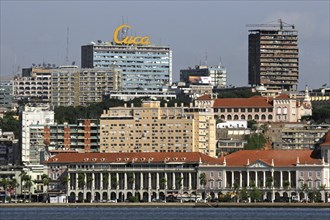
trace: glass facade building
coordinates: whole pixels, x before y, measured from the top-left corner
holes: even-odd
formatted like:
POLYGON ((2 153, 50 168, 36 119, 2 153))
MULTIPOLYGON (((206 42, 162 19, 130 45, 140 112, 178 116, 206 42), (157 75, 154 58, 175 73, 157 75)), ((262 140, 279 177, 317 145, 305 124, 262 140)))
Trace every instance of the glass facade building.
POLYGON ((92 42, 91 44, 82 46, 81 51, 81 64, 82 68, 108 68, 114 66, 122 71, 122 87, 123 91, 143 91, 147 93, 150 91, 158 91, 169 86, 172 82, 172 52, 168 46, 142 45, 116 45, 110 42, 100 42, 96 43, 92 42))

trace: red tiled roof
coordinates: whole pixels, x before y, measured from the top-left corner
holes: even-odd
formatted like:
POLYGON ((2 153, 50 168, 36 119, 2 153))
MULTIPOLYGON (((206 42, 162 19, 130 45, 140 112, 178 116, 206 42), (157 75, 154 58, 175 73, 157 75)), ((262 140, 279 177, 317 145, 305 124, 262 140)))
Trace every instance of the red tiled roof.
POLYGON ((272 107, 271 100, 271 99, 265 97, 257 96, 252 96, 254 97, 246 98, 226 98, 216 99, 213 107, 257 107, 272 107))
POLYGON ((320 144, 321 148, 323 146, 330 146, 330 129, 326 134, 322 144, 320 144))
POLYGON ((202 163, 213 164, 218 163, 218 159, 209 156, 202 153, 196 152, 142 152, 137 153, 65 153, 61 153, 49 159, 45 163, 132 163, 134 160, 134 163, 164 163, 165 160, 167 164, 168 163, 199 163, 201 159, 202 163))
POLYGON ((282 94, 278 95, 275 99, 290 99, 290 96, 287 94, 282 94))
POLYGON ((198 100, 211 100, 211 96, 206 94, 206 95, 199 96, 197 99, 198 100))
POLYGON ((237 152, 233 153, 219 159, 223 163, 225 157, 226 160, 226 165, 230 167, 245 167, 248 163, 251 165, 259 161, 268 165, 272 167, 272 160, 275 167, 289 167, 296 166, 298 156, 300 164, 322 164, 321 159, 315 159, 311 157, 313 150, 242 150, 237 152))

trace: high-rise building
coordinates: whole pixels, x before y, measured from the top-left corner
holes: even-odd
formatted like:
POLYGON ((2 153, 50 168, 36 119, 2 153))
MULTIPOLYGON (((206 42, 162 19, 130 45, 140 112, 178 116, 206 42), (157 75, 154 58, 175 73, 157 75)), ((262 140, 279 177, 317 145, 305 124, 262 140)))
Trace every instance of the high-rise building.
POLYGON ((96 102, 101 102, 103 95, 107 94, 112 90, 116 91, 121 90, 121 73, 118 69, 110 68, 94 68, 80 69, 76 66, 62 66, 58 69, 54 69, 51 71, 52 81, 52 93, 51 102, 53 106, 74 106, 85 105, 96 102))
POLYGON ((13 84, 13 93, 15 101, 24 100, 28 100, 29 102, 46 103, 50 103, 51 95, 51 69, 43 67, 34 67, 30 68, 26 68, 22 69, 22 77, 14 77, 13 84))
POLYGON ((159 91, 163 88, 168 87, 172 81, 172 52, 169 46, 158 46, 149 44, 149 36, 142 37, 138 36, 118 36, 123 32, 127 33, 128 25, 121 25, 114 31, 114 42, 105 42, 99 41, 96 43, 92 42, 89 44, 81 47, 81 64, 82 68, 108 68, 114 66, 118 67, 122 72, 122 85, 123 91, 144 91, 146 92, 159 91))
POLYGON ((214 114, 197 108, 180 106, 170 107, 161 107, 159 101, 143 102, 142 107, 127 106, 111 108, 102 114, 100 120, 100 152, 202 152, 215 157, 216 137, 216 128, 214 114))
MULTIPOLYGON (((279 28, 267 29, 259 29, 249 30, 248 67, 249 74, 248 77, 249 84, 253 86, 259 85, 263 85, 268 89, 293 91, 297 90, 297 87, 299 75, 298 40, 298 34, 293 25, 285 25, 285 23, 280 20, 279 28)), ((267 27, 275 27, 278 25, 261 25, 263 24, 254 26, 267 27)))
POLYGON ((31 137, 30 127, 32 126, 35 128, 37 127, 42 128, 47 125, 55 124, 54 123, 54 111, 50 111, 48 106, 39 107, 35 107, 25 106, 25 108, 23 112, 22 113, 22 162, 25 164, 31 164, 33 158, 37 155, 39 155, 39 150, 40 149, 36 148, 37 144, 34 139, 33 141, 34 136, 31 137))

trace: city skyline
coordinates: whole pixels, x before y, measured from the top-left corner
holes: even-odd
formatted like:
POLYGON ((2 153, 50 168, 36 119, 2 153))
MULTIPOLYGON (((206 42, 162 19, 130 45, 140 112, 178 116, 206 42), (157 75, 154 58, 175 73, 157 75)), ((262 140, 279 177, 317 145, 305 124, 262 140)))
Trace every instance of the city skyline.
POLYGON ((73 61, 81 67, 81 46, 97 40, 112 41, 113 32, 117 26, 125 22, 131 25, 131 35, 150 36, 150 43, 157 45, 169 45, 173 52, 173 81, 179 81, 179 70, 201 64, 206 64, 210 66, 217 66, 221 62, 226 67, 228 75, 228 85, 241 86, 248 86, 248 29, 245 24, 260 24, 275 21, 280 18, 287 23, 295 25, 298 31, 299 57, 299 84, 298 89, 302 90, 306 83, 311 88, 318 88, 325 84, 330 84, 329 62, 330 58, 329 41, 329 1, 271 1, 267 2, 251 1, 209 1, 205 2, 197 1, 160 1, 156 2, 146 1, 71 1, 67 2, 57 1, 42 2, 38 1, 1 1, 1 34, 0 43, 1 49, 0 80, 12 78, 18 66, 22 68, 30 67, 32 63, 49 63, 59 65, 66 64, 66 56, 70 65, 73 61), (67 35, 69 40, 67 57, 67 35))

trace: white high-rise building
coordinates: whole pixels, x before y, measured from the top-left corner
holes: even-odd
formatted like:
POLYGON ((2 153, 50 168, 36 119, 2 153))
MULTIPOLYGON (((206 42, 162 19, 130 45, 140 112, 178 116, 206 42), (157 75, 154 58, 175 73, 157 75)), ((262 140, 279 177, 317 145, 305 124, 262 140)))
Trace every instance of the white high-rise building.
POLYGON ((34 149, 35 143, 31 143, 30 138, 30 126, 33 125, 37 126, 38 125, 42 127, 46 125, 50 125, 54 124, 54 111, 49 110, 49 106, 39 107, 35 107, 25 106, 25 108, 22 114, 22 160, 23 164, 27 165, 30 164, 30 155, 33 154, 37 154, 39 153, 37 149, 38 148, 34 149))

